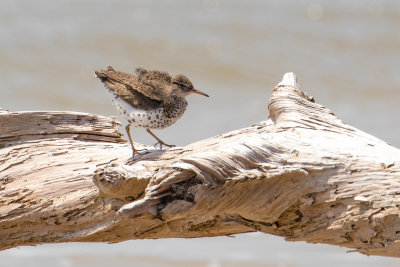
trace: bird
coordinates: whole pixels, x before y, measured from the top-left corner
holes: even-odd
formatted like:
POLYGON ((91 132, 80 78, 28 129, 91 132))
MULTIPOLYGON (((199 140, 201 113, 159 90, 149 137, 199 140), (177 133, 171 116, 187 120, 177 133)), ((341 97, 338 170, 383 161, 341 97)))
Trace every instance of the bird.
POLYGON ((135 155, 140 154, 138 150, 134 147, 130 133, 130 126, 145 128, 147 132, 157 140, 155 147, 159 145, 161 150, 163 146, 170 147, 174 146, 165 143, 152 132, 151 129, 163 129, 175 123, 184 113, 188 105, 188 103, 185 98, 192 93, 194 93, 209 97, 207 94, 199 90, 195 89, 192 83, 186 76, 179 74, 173 77, 167 72, 155 70, 149 70, 139 67, 135 70, 135 74, 131 74, 115 70, 115 69, 108 65, 106 70, 95 71, 95 76, 103 82, 107 90, 112 96, 112 103, 119 112, 129 123, 125 127, 133 153, 132 159, 135 159, 135 155))

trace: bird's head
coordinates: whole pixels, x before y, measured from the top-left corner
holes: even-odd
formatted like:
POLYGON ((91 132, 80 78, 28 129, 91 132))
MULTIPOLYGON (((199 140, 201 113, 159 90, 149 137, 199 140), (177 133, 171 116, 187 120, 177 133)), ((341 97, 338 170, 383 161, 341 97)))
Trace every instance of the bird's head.
POLYGON ((181 74, 177 74, 172 80, 172 84, 178 95, 182 97, 186 97, 188 95, 192 93, 195 93, 209 97, 207 94, 198 90, 194 89, 193 85, 189 79, 185 76, 181 74))

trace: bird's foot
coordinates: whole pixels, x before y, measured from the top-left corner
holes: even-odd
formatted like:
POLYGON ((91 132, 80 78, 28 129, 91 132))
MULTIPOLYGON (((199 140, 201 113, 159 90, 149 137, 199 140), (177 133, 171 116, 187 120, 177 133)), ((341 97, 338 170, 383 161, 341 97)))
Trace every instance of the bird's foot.
POLYGON ((171 145, 167 144, 160 140, 160 141, 157 142, 154 146, 156 149, 158 145, 160 148, 161 151, 163 146, 170 147, 175 147, 175 145, 171 145))
POLYGON ((152 152, 147 149, 139 149, 141 150, 135 149, 133 152, 132 157, 128 159, 125 163, 127 165, 131 165, 137 160, 138 160, 137 154, 138 155, 142 155, 150 153, 150 152, 152 152))

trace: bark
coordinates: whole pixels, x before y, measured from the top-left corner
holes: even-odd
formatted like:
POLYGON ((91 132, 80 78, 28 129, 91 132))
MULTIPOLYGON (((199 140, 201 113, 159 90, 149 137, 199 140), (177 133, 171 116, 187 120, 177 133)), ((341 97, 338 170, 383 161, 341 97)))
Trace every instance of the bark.
POLYGON ((226 235, 256 231, 282 236, 291 241, 303 241, 344 246, 368 255, 400 256, 400 226, 399 211, 400 199, 399 150, 378 139, 340 121, 333 113, 300 90, 295 75, 289 72, 273 91, 268 107, 270 115, 266 120, 246 128, 220 135, 188 145, 159 151, 152 148, 132 162, 125 164, 131 155, 130 146, 122 138, 118 129, 119 123, 112 118, 76 112, 16 112, 0 111, 0 249, 44 243, 73 242, 118 242, 131 239, 179 237, 200 237, 226 235))

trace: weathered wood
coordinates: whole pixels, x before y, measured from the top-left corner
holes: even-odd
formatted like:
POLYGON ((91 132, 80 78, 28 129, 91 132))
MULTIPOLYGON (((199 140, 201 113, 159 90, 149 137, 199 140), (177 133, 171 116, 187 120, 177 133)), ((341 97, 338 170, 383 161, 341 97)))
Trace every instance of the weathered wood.
POLYGON ((202 237, 258 231, 282 236, 291 241, 298 240, 344 246, 369 255, 400 256, 400 226, 399 211, 400 199, 399 150, 378 139, 342 122, 327 108, 316 103, 300 89, 295 75, 289 72, 274 90, 268 105, 270 115, 266 120, 246 128, 210 138, 189 145, 160 151, 152 149, 130 164, 124 164, 131 154, 130 146, 121 138, 117 123, 111 118, 81 113, 63 112, 0 112, 0 248, 4 249, 22 245, 76 241, 117 242, 129 239, 177 237, 202 237))

